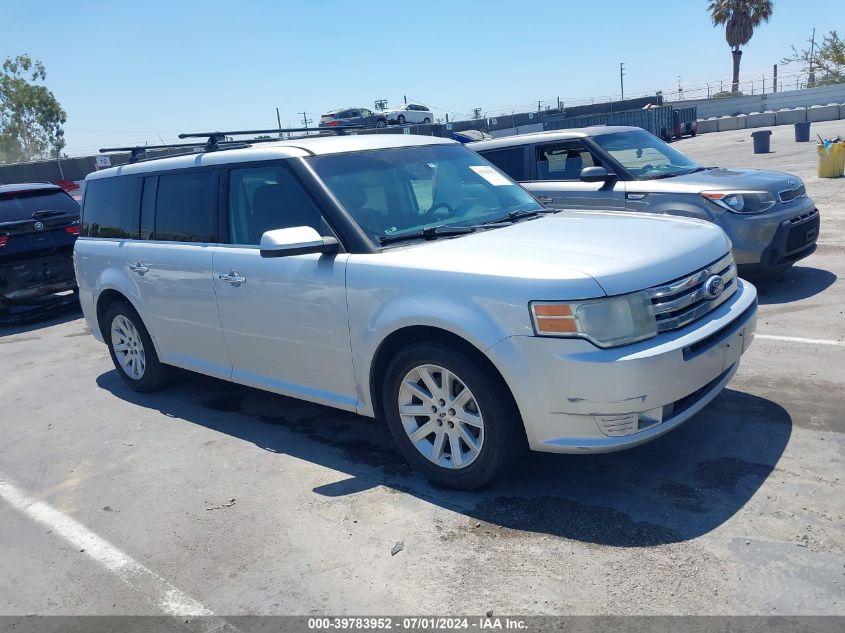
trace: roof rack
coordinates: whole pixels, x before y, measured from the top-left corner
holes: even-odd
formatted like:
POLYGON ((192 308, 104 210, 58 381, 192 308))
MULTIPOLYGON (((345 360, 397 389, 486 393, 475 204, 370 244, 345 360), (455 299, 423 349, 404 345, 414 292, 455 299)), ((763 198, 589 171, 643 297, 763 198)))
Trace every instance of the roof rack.
POLYGON ((206 138, 206 142, 197 142, 136 146, 101 148, 99 153, 116 152, 130 152, 129 162, 133 163, 143 160, 153 160, 143 157, 148 150, 159 150, 170 149, 191 150, 183 153, 199 153, 216 151, 222 149, 235 149, 248 147, 256 143, 272 142, 279 141, 281 134, 319 132, 323 135, 343 135, 346 131, 361 129, 364 125, 344 125, 327 127, 275 128, 269 129, 187 133, 178 134, 178 139, 199 138, 206 138), (279 134, 277 138, 257 138, 236 140, 230 137, 259 134, 279 134))

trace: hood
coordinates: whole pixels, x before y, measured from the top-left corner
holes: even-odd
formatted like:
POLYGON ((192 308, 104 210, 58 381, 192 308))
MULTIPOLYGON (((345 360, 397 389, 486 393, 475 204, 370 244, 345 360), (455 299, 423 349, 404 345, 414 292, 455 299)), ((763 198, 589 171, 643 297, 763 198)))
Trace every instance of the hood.
POLYGON ((780 191, 796 189, 804 184, 799 177, 786 173, 753 169, 715 168, 673 177, 653 180, 630 181, 626 182, 626 189, 630 191, 699 193, 703 191, 726 190, 746 190, 768 191, 777 196, 780 191))
POLYGON ((508 277, 575 281, 586 276, 596 281, 607 295, 617 295, 640 290, 679 278, 722 257, 732 247, 725 233, 716 225, 699 220, 631 213, 564 211, 556 214, 472 234, 388 249, 380 256, 397 264, 433 270, 439 269, 508 277))

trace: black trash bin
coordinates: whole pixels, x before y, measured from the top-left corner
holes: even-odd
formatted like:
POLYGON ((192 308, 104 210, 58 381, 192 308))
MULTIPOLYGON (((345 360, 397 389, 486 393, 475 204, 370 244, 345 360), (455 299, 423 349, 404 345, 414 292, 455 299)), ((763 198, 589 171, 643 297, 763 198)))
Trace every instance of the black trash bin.
POLYGON ((794 128, 795 142, 809 142, 810 138, 810 122, 799 122, 794 124, 794 128))
POLYGON ((753 144, 753 149, 755 154, 769 153, 770 149, 770 139, 772 132, 771 130, 762 130, 758 131, 752 132, 753 144))

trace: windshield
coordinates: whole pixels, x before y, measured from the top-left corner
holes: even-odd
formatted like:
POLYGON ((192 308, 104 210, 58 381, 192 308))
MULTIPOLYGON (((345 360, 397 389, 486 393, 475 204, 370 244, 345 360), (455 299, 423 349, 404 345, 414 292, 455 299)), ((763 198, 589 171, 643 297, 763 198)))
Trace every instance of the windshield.
POLYGON ((689 173, 699 168, 699 165, 683 154, 651 134, 643 130, 637 130, 593 136, 592 140, 598 144, 638 180, 645 180, 689 173))
POLYGON ((309 159, 316 172, 353 218, 378 245, 381 238, 422 231, 427 228, 472 226, 507 217, 511 211, 531 211, 544 209, 528 193, 486 161, 463 146, 452 144, 388 149, 354 153, 320 156, 309 159))

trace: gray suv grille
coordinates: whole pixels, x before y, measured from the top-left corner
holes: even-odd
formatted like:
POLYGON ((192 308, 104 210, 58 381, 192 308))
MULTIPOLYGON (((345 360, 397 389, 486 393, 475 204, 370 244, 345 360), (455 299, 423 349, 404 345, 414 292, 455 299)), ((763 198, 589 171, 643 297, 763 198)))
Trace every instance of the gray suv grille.
POLYGON ((805 187, 803 184, 798 187, 793 189, 785 190, 779 192, 779 197, 781 202, 785 203, 806 195, 805 187))
POLYGON ((737 290, 737 272, 732 255, 729 253, 716 262, 685 277, 648 290, 657 322, 658 333, 681 328, 710 312, 727 300, 737 290), (723 283, 723 290, 714 298, 707 292, 706 281, 715 275, 721 276, 723 283))

